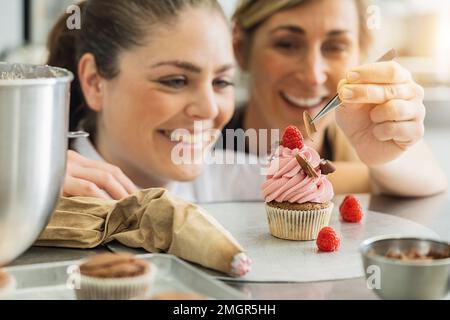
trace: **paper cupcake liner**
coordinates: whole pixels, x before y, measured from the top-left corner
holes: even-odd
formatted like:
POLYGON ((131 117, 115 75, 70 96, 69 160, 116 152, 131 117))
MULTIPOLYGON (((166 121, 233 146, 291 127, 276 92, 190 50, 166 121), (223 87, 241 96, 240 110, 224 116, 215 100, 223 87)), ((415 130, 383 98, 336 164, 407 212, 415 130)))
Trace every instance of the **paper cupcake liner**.
POLYGON ((266 209, 270 233, 275 237, 288 240, 312 240, 316 239, 319 232, 323 227, 328 226, 330 220, 333 207, 333 203, 330 203, 327 208, 310 210, 290 210, 273 207, 266 204, 266 209))
POLYGON ((152 264, 149 271, 145 274, 140 276, 123 278, 99 278, 82 275, 80 275, 79 288, 75 289, 77 299, 82 300, 126 300, 141 296, 144 296, 149 294, 153 284, 157 270, 154 264, 152 264))

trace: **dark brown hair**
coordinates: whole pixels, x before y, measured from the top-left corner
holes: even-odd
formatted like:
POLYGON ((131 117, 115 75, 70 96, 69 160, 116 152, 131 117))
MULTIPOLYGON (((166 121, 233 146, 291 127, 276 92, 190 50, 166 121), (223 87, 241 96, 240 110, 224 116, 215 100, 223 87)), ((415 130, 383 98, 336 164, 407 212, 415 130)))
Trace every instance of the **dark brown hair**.
POLYGON ((110 80, 119 74, 118 61, 119 54, 123 51, 144 44, 142 40, 149 35, 152 26, 158 24, 169 24, 175 21, 183 9, 203 7, 211 9, 219 13, 225 18, 221 7, 216 0, 86 0, 79 4, 81 11, 81 28, 72 30, 67 27, 67 21, 72 14, 65 14, 61 16, 53 28, 48 39, 48 48, 49 52, 48 65, 66 68, 74 73, 75 78, 71 88, 70 113, 70 130, 76 130, 81 120, 85 118, 94 119, 95 113, 89 109, 86 105, 77 75, 77 71, 79 59, 86 53, 93 53, 99 75, 110 80))

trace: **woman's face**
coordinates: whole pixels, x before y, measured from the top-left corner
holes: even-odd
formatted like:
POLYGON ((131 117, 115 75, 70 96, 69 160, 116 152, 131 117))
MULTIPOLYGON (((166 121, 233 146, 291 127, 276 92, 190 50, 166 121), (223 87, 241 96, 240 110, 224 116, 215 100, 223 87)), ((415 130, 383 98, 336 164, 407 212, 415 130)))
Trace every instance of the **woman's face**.
MULTIPOLYGON (((359 24, 357 10, 354 0, 321 0, 308 2, 275 14, 257 28, 254 34, 247 60, 246 68, 250 75, 250 103, 255 104, 263 121, 271 128, 284 128, 291 124, 303 128, 303 112, 307 111, 313 116, 335 95, 339 80, 344 78, 347 70, 359 62, 359 24)), ((318 124, 318 130, 323 130, 332 119, 327 117, 318 124)))
POLYGON ((180 159, 193 159, 194 155, 201 155, 205 148, 214 142, 204 133, 222 129, 234 111, 234 90, 232 84, 234 73, 234 61, 229 30, 227 24, 219 14, 206 9, 187 9, 171 24, 152 27, 147 44, 124 52, 119 56, 120 74, 112 80, 103 80, 104 94, 101 111, 99 116, 97 146, 104 157, 120 167, 142 187, 146 187, 151 179, 162 182, 170 180, 184 181, 193 179, 201 173, 201 164, 192 160, 184 164, 179 164, 180 159), (183 129, 183 137, 174 139, 173 131, 183 129), (194 123, 200 130, 194 131, 194 123))

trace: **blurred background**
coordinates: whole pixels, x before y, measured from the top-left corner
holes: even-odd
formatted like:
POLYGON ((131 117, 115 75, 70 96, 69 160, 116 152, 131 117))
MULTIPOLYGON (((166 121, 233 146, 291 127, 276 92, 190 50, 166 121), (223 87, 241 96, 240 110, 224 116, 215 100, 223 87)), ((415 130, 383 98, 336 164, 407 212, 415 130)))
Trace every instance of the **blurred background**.
MULTIPOLYGON (((373 29, 375 44, 371 53, 371 58, 378 56, 389 48, 396 48, 400 55, 398 61, 412 71, 415 79, 424 87, 426 92, 427 120, 427 139, 431 144, 436 153, 443 153, 441 159, 449 159, 447 148, 450 135, 450 0, 373 0, 373 7, 369 8, 368 14, 378 14, 380 19, 373 29)), ((25 62, 38 64, 45 63, 47 54, 45 46, 47 34, 55 21, 70 5, 79 2, 71 0, 0 0, 0 61, 19 62, 25 62)), ((220 2, 230 17, 238 0, 222 0, 220 2)), ((245 99, 245 89, 237 87, 237 100, 245 99)))

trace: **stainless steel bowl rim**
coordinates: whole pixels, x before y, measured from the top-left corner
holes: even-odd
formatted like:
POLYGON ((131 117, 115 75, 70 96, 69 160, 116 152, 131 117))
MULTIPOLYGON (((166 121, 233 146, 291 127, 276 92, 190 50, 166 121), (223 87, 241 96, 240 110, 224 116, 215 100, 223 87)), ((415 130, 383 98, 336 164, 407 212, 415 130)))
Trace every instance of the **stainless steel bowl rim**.
POLYGON ((366 252, 368 246, 377 242, 387 240, 413 240, 431 242, 438 243, 450 246, 450 243, 441 240, 430 238, 414 237, 410 236, 390 235, 384 235, 382 236, 378 236, 367 239, 362 242, 359 250, 361 254, 366 257, 369 257, 374 260, 385 263, 393 265, 410 266, 435 266, 450 265, 450 258, 430 260, 421 261, 421 260, 406 261, 388 258, 386 257, 374 254, 369 256, 366 252))
MULTIPOLYGON (((74 78, 73 73, 68 70, 62 68, 50 66, 45 66, 61 73, 61 76, 53 77, 44 77, 28 79, 0 79, 0 86, 18 86, 47 85, 51 85, 59 83, 64 83, 71 82, 74 78)), ((0 64, 6 64, 8 63, 0 62, 0 64)), ((38 67, 38 65, 35 66, 38 67)), ((28 64, 23 64, 26 65, 28 64)), ((28 65, 31 66, 33 65, 28 65)))

